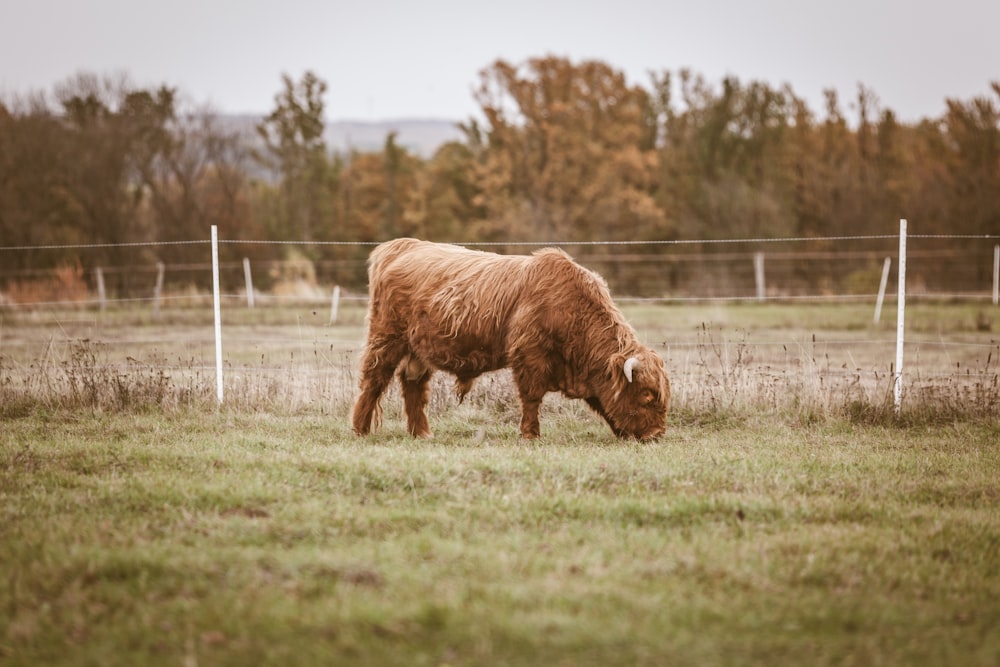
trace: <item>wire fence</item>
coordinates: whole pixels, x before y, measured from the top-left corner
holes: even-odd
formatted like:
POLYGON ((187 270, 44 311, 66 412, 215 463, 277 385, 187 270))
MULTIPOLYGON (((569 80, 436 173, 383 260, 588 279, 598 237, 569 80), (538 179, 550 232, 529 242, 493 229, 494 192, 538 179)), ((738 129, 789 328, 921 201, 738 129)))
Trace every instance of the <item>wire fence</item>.
MULTIPOLYGON (((562 246, 581 263, 603 275, 642 339, 663 352, 674 379, 676 400, 682 405, 718 405, 745 396, 782 405, 821 392, 828 400, 874 400, 892 386, 894 315, 887 311, 880 320, 876 308, 887 257, 895 272, 895 235, 851 237, 662 241, 466 244, 505 253, 542 246, 562 246)), ((128 373, 156 377, 166 374, 193 392, 208 392, 215 377, 209 240, 168 243, 90 244, 0 248, 0 381, 28 386, 53 372, 65 391, 89 373, 113 385, 128 373), (76 251, 77 264, 46 270, 5 259, 18 254, 34 255, 49 250, 76 251), (162 262, 159 251, 179 247, 205 255, 205 261, 162 262), (101 266, 86 255, 114 248, 121 263, 101 266)), ((364 341, 366 295, 363 280, 366 257, 374 243, 221 240, 222 337, 228 394, 267 404, 280 402, 342 411, 354 394, 356 360, 364 341), (326 247, 345 252, 337 258, 312 251, 326 247)), ((910 235, 907 297, 928 304, 907 317, 911 333, 906 342, 911 394, 946 395, 950 401, 984 400, 988 410, 996 410, 999 313, 997 304, 998 236, 910 235)), ((450 405, 446 386, 435 388, 436 401, 450 405)), ((496 399, 498 384, 488 381, 484 401, 496 399)), ((881 296, 892 302, 896 291, 890 287, 881 296)), ((500 403, 517 401, 505 393, 500 403)))
MULTIPOLYGON (((475 243, 468 246, 506 252, 527 251, 540 246, 565 247, 577 260, 605 277, 617 298, 667 302, 768 300, 803 301, 869 300, 877 294, 882 262, 894 256, 896 235, 732 239, 475 243)), ((47 306, 66 300, 91 306, 112 301, 161 301, 181 290, 186 298, 195 292, 210 290, 211 265, 208 239, 170 242, 103 243, 0 247, 0 304, 9 307, 47 306), (31 258, 53 251, 74 253, 59 269, 41 268, 31 258), (182 248, 184 261, 168 257, 182 248), (87 290, 69 289, 70 282, 80 283, 87 290), (113 249, 115 263, 109 263, 108 251, 113 249)), ((259 290, 261 303, 315 298, 335 284, 342 287, 346 298, 364 298, 366 256, 375 242, 220 240, 222 290, 228 300, 245 298, 249 291, 259 290)), ((911 297, 989 300, 996 294, 998 235, 918 235, 909 235, 913 268, 909 280, 911 297)))

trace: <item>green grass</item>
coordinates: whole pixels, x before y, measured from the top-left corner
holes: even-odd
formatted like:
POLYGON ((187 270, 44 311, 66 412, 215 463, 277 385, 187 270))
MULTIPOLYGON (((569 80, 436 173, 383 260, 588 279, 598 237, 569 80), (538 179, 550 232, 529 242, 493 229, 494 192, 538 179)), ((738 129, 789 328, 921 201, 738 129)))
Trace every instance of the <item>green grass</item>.
POLYGON ((597 421, 550 413, 546 437, 529 445, 518 441, 514 427, 474 413, 439 418, 432 440, 411 440, 391 421, 381 434, 358 440, 337 417, 186 411, 133 414, 54 410, 5 421, 0 439, 0 660, 5 664, 170 664, 691 665, 857 664, 995 665, 1000 658, 1000 446, 995 422, 885 429, 834 421, 801 427, 764 418, 702 426, 675 424, 664 439, 653 444, 619 443, 597 421))
POLYGON ((918 303, 907 312, 911 331, 902 414, 895 416, 890 399, 894 322, 887 310, 878 326, 865 305, 627 305, 624 311, 643 339, 664 353, 675 393, 666 437, 654 443, 619 442, 579 401, 546 398, 540 440, 525 444, 516 438, 519 406, 508 374, 485 376, 460 406, 443 376, 431 385, 431 440, 406 437, 397 391, 385 397, 385 427, 372 437, 355 438, 347 426, 364 326, 360 304, 346 302, 337 325, 328 327, 328 311, 310 306, 224 310, 225 406, 216 408, 210 317, 203 308, 164 309, 160 320, 137 310, 7 312, 0 315, 0 665, 285 665, 296 664, 529 665, 997 665, 1000 656, 1000 389, 994 311, 965 303, 918 303))

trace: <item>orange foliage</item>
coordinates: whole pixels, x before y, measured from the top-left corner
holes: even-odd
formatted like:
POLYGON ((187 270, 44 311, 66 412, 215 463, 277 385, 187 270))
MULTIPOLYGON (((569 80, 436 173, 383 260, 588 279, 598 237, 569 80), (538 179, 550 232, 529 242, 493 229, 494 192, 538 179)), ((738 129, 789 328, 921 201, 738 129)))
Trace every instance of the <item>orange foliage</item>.
POLYGON ((6 291, 6 297, 12 303, 26 305, 55 302, 79 302, 86 301, 90 296, 90 291, 84 279, 84 271, 78 260, 73 264, 63 264, 56 268, 51 276, 32 280, 15 281, 9 284, 6 291))

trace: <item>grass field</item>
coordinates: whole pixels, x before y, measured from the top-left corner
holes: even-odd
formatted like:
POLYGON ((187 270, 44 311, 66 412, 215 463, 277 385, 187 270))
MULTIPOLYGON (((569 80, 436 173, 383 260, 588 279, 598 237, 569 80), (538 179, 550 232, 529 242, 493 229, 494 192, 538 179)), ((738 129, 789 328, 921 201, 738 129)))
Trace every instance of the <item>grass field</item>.
POLYGON ((913 338, 903 415, 896 418, 889 404, 893 322, 870 325, 870 308, 858 306, 629 306, 625 311, 645 341, 661 347, 673 374, 675 401, 667 435, 653 443, 620 442, 578 403, 551 398, 542 414, 543 438, 527 444, 517 439, 517 404, 506 376, 486 377, 465 403, 457 405, 443 380, 434 387, 429 441, 406 438, 396 396, 387 396, 385 428, 367 439, 352 436, 347 423, 364 320, 360 309, 346 308, 335 327, 311 309, 225 311, 226 403, 215 407, 210 321, 201 310, 170 312, 160 322, 136 311, 4 314, 0 331, 0 664, 59 664, 770 665, 996 665, 1000 660, 1000 413, 998 406, 996 334, 983 329, 984 307, 930 303, 907 314, 913 338))

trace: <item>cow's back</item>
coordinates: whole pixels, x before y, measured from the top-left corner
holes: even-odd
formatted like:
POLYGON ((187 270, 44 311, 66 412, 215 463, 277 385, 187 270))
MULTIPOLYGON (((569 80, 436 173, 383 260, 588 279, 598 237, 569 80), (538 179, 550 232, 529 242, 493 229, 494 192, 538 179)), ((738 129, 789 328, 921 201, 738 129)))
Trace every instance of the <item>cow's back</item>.
POLYGON ((518 300, 524 293, 524 277, 531 258, 527 256, 505 256, 448 245, 408 239, 398 239, 378 246, 371 255, 369 263, 370 297, 370 326, 387 332, 394 331, 406 336, 412 350, 428 363, 461 376, 469 376, 501 367, 505 362, 509 320, 518 300))
POLYGON ((407 310, 418 308, 461 317, 465 311, 485 310, 496 311, 509 307, 511 298, 520 291, 519 287, 529 256, 503 256, 492 253, 471 250, 455 245, 434 243, 408 238, 401 238, 381 244, 371 254, 369 260, 369 284, 373 298, 390 298, 397 307, 410 305, 407 310))

